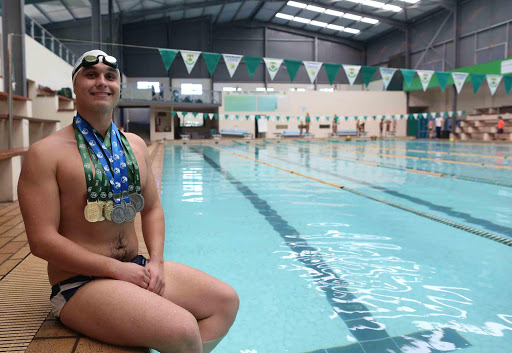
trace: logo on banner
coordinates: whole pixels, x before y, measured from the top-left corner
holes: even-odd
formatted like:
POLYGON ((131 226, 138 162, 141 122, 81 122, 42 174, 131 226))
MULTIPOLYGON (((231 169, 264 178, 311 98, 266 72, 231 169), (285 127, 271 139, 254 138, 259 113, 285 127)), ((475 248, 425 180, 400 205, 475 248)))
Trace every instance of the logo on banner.
POLYGON ((343 65, 345 72, 349 81, 350 85, 354 85, 353 84, 361 68, 361 66, 355 66, 343 65))
POLYGON ((188 53, 186 56, 186 60, 187 64, 191 65, 195 63, 195 58, 194 54, 188 53))
POLYGON ((424 91, 426 91, 433 75, 434 71, 428 70, 418 70, 417 72, 420 78, 421 83, 424 91))
POLYGON ((190 74, 196 63, 199 56, 201 52, 195 51, 183 51, 182 49, 181 54, 188 72, 190 74))
POLYGON ((302 62, 304 63, 305 67, 311 82, 312 84, 316 79, 317 75, 322 65, 322 63, 320 62, 306 61, 302 62))
POLYGON ((494 95, 501 81, 502 77, 501 75, 493 75, 487 74, 489 75, 486 75, 487 80, 491 93, 491 95, 494 95))
POLYGON ((378 68, 380 69, 381 77, 382 77, 385 89, 386 91, 388 87, 390 82, 396 71, 396 69, 390 68, 378 68))
POLYGON ((279 69, 282 63, 283 59, 279 59, 263 58, 269 74, 272 80, 273 80, 279 69))
POLYGON ((234 74, 237 69, 240 62, 243 56, 241 55, 223 54, 223 58, 225 62, 227 68, 231 78, 234 74))
POLYGON ((452 75, 456 88, 458 94, 460 94, 462 88, 465 82, 467 77, 470 74, 466 73, 457 73, 453 72, 452 75))

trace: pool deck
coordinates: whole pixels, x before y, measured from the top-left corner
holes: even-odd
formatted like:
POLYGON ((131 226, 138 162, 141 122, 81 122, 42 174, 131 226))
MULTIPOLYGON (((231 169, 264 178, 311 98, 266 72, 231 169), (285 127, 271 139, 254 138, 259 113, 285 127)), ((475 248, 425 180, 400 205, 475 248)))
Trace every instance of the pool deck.
MULTIPOLYGON (((31 255, 18 202, 11 203, 0 203, 0 352, 57 353, 119 353, 123 352, 142 353, 148 353, 147 349, 140 348, 120 347, 104 344, 86 337, 65 327, 50 312, 49 298, 51 290, 46 271, 46 262, 31 255)), ((163 144, 155 143, 148 148, 154 174, 158 189, 160 192, 163 157, 163 144)), ((140 215, 136 216, 135 225, 139 242, 139 253, 147 257, 148 253, 142 235, 140 215)))

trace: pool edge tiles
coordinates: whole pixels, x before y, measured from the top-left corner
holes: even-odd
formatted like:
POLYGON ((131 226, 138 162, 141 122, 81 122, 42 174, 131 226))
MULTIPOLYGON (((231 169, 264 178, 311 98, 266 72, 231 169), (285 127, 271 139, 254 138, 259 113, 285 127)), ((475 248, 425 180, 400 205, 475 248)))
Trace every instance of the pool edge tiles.
MULTIPOLYGON (((399 346, 415 333, 396 337, 400 342, 396 343, 392 337, 368 314, 369 310, 364 304, 356 302, 347 303, 348 300, 354 301, 355 295, 349 291, 345 283, 330 268, 320 255, 310 256, 298 256, 298 261, 308 268, 328 274, 329 278, 320 282, 325 288, 326 298, 338 317, 342 319, 357 340, 359 345, 376 346, 387 349, 391 348, 400 350, 399 346), (346 294, 343 301, 336 298, 333 287, 342 288, 346 294), (365 330, 360 330, 361 327, 370 328, 365 330)), ((313 248, 307 245, 307 241, 299 237, 300 233, 278 214, 266 201, 262 199, 246 185, 239 180, 229 172, 221 167, 219 163, 215 161, 204 153, 204 149, 201 151, 193 147, 192 150, 201 155, 208 164, 222 175, 246 198, 280 236, 287 245, 294 251, 294 242, 301 242, 300 250, 296 253, 301 254, 309 249, 308 255, 317 251, 313 248)), ((459 348, 463 348, 471 345, 454 330, 451 339, 455 342, 445 342, 459 348)), ((423 331, 420 336, 436 335, 436 333, 445 330, 423 331)), ((324 349, 324 351, 335 353, 337 348, 324 349)), ((362 352, 370 352, 363 349, 362 352)), ((321 348, 318 352, 322 352, 321 348)))

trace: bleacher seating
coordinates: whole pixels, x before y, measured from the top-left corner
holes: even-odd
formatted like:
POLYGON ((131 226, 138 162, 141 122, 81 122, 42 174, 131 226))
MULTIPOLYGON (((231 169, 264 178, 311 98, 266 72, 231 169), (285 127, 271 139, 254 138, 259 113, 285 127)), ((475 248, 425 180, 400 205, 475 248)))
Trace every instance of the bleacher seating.
POLYGON ((248 130, 232 129, 221 129, 220 134, 223 136, 231 136, 248 138, 252 138, 252 134, 247 131, 248 130))

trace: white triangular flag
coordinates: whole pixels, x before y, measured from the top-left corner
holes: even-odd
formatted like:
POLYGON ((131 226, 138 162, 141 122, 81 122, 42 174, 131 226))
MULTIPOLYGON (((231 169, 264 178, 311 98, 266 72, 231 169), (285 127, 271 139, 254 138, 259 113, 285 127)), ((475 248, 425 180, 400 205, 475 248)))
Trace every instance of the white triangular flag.
POLYGON ((487 74, 486 76, 489 88, 491 92, 491 95, 494 95, 501 81, 503 76, 501 75, 497 75, 487 74))
POLYGON ((211 121, 213 118, 214 114, 212 113, 208 113, 208 115, 211 121))
POLYGON ((305 61, 303 62, 311 82, 312 83, 314 82, 320 69, 322 65, 322 63, 320 62, 309 61, 305 61))
POLYGON ((250 115, 250 119, 252 120, 255 120, 255 115, 250 115))
POLYGON ((460 94, 462 88, 465 82, 467 77, 469 74, 468 73, 460 72, 452 72, 452 76, 454 83, 456 87, 457 93, 460 94))
POLYGON ((361 66, 351 65, 343 65, 343 67, 344 69, 350 84, 351 86, 355 82, 355 78, 356 79, 361 68, 361 66))
POLYGON ((462 116, 463 115, 463 111, 462 110, 458 110, 460 111, 457 111, 457 115, 462 116))
POLYGON ((181 111, 177 111, 177 115, 180 119, 181 118, 183 117, 183 113, 181 111))
POLYGON ((180 50, 181 55, 185 64, 187 68, 188 73, 190 74, 196 63, 198 58, 201 53, 200 51, 188 51, 180 50))
POLYGON ((434 72, 435 71, 429 70, 417 70, 417 73, 420 78, 421 84, 422 82, 423 90, 426 91, 427 89, 431 79, 434 72))
POLYGON ((272 80, 273 80, 279 69, 283 61, 283 59, 265 58, 263 58, 264 61, 271 79, 272 80))
POLYGON ((453 111, 449 111, 448 114, 449 117, 451 118, 453 116, 454 112, 453 111))
POLYGON ((413 115, 414 119, 417 119, 418 117, 418 113, 414 113, 413 115))
POLYGON ((428 113, 422 113, 423 118, 426 119, 428 117, 428 113))
POLYGON ((224 54, 223 53, 223 58, 227 68, 231 78, 234 74, 243 56, 242 55, 224 54))
POLYGON ((387 90, 389 84, 397 69, 389 68, 382 68, 382 67, 378 69, 380 69, 380 73, 383 80, 384 86, 384 90, 387 90))

